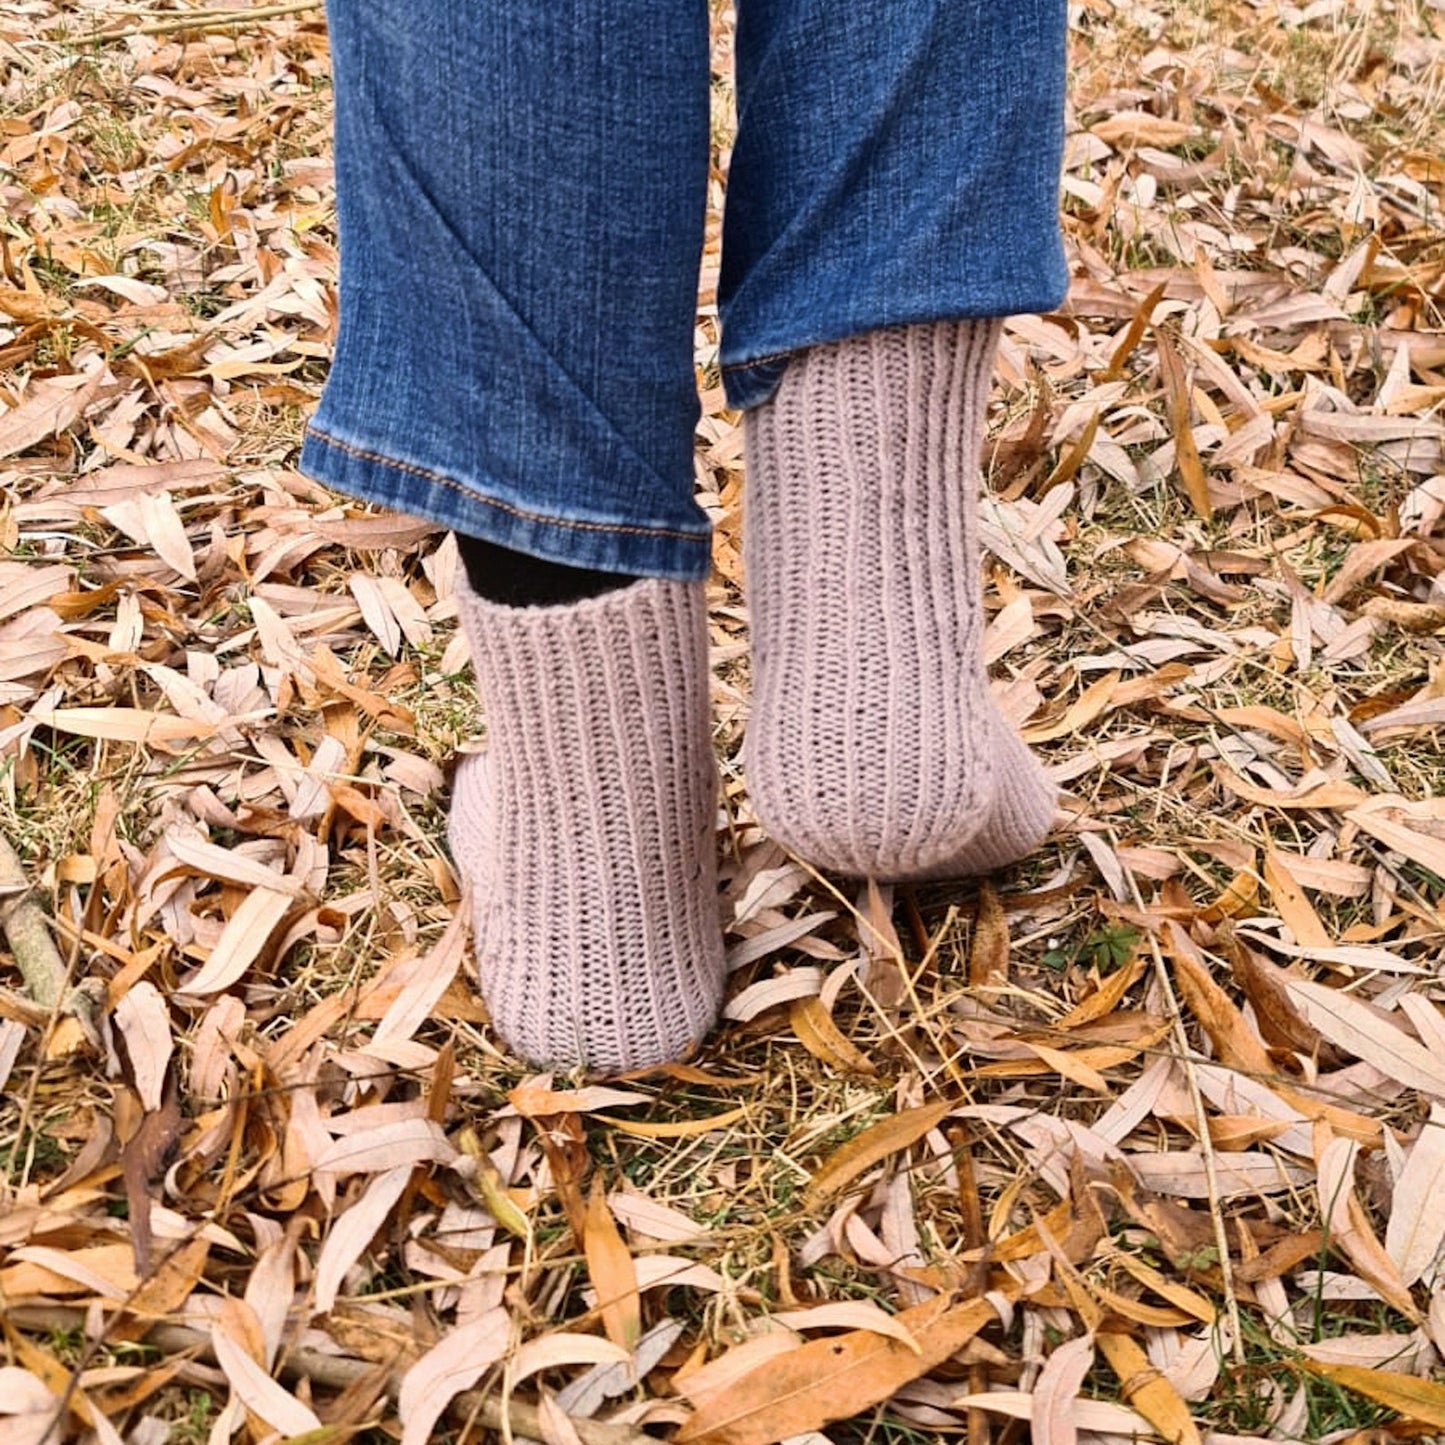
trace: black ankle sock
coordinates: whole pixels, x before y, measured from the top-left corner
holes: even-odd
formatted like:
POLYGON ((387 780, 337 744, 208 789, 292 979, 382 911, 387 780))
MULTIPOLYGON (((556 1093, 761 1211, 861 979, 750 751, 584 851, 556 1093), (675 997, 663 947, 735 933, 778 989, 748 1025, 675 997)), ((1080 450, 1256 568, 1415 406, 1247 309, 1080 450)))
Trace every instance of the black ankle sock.
POLYGON ((485 600, 512 607, 554 605, 578 601, 624 587, 638 579, 629 575, 577 568, 538 558, 459 533, 456 539, 472 590, 485 600))

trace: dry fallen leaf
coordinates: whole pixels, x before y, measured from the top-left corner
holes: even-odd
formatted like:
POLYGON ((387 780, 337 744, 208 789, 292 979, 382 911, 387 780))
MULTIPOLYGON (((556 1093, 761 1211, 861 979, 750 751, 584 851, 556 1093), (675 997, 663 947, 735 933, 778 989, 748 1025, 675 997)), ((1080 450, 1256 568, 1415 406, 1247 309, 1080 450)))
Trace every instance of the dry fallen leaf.
POLYGON ((1445 1430, 1445 1385, 1410 1375, 1346 1364, 1329 1364, 1306 1360, 1302 1366, 1309 1372, 1399 1412, 1411 1424, 1445 1430))
POLYGON ((412 1165, 405 1164, 376 1175, 368 1184, 364 1193, 331 1225, 317 1260, 313 1291, 315 1309, 324 1312, 331 1311, 345 1275, 368 1245, 401 1195, 412 1173, 412 1165))
MULTIPOLYGON (((26 899, 79 987, 57 1020, 29 988, 13 936, 0 956, 0 1290, 6 1302, 0 1445, 136 1445, 182 1395, 200 1439, 274 1436, 318 1418, 325 1432, 428 1436, 470 1370, 521 1436, 572 1445, 599 1429, 666 1434, 743 1388, 749 1429, 806 1425, 857 1404, 859 1429, 982 1439, 982 1428, 1147 1438, 1180 1407, 1137 1372, 1121 1383, 1088 1330, 1126 1334, 1198 1419, 1302 1439, 1321 1395, 1258 1365, 1286 1353, 1431 1384, 1445 1329, 1441 1292, 1439 915, 1445 903, 1445 683, 1438 656, 1445 606, 1445 331, 1441 331, 1439 25, 1433 7, 1206 2, 1185 24, 1166 0, 1068 7, 1070 123, 1060 180, 1070 291, 1058 310, 1004 321, 986 408, 978 620, 995 702, 1061 786, 1058 830, 1021 865, 976 882, 845 885, 788 857, 754 815, 743 753, 751 701, 743 421, 718 378, 723 183, 734 132, 732 6, 712 4, 712 140, 694 355, 703 391, 693 461, 716 564, 706 597, 729 1017, 696 1058, 616 1088, 517 1070, 474 991, 459 873, 443 839, 449 761, 486 728, 457 620, 461 551, 437 526, 330 493, 293 466, 339 330, 331 53, 320 8, 185 16, 26 0, 0 22, 9 65, 0 151, 8 228, 0 284, 0 763, 17 870, 0 900, 26 899), (913 1309, 933 1291, 983 1289, 1006 1269, 1028 1280, 1012 1319, 934 1364, 913 1309), (584 1269, 590 1188, 602 1189, 635 1278, 637 1351, 623 1364, 584 1269), (208 1386, 188 1348, 216 1326, 235 1346, 236 1399, 208 1386), (1226 1342, 1216 1206, 1223 1205, 1239 1310, 1270 1334, 1226 1342), (149 1339, 146 1366, 92 1351, 77 1380, 50 1333, 95 1335, 119 1347, 149 1339), (897 1363, 828 1381, 838 1335, 897 1363), (1167 950, 1187 1040, 1165 1018, 1152 942, 1167 950), (443 1352, 411 1383, 399 1421, 393 1379, 434 1344, 443 1352), (778 1371, 818 1362, 776 1419, 778 1371), (795 1233, 773 1227, 788 1196, 812 1218, 795 1233), (328 1378, 272 1377, 320 1357, 328 1378), (1318 1313, 1336 1333, 1299 1347, 1318 1313)), ((415 263, 406 284, 443 319, 430 270, 415 263)))
POLYGON ((1093 1336, 1085 1335, 1059 1345, 1051 1352, 1034 1384, 1030 1421, 1032 1438, 1036 1445, 1073 1445, 1077 1439, 1076 1410, 1080 1390, 1094 1360, 1093 1336))
POLYGON ((843 1188, 876 1163, 913 1144, 947 1117, 953 1106, 941 1101, 891 1115, 865 1130, 827 1158, 813 1176, 804 1195, 810 1206, 819 1203, 843 1188))
POLYGON ((676 1436, 680 1445, 768 1445, 867 1410, 960 1349, 997 1315, 993 1305, 983 1300, 953 1305, 945 1295, 899 1314, 898 1321, 917 1342, 918 1350, 868 1329, 806 1343, 776 1356, 722 1389, 707 1396, 676 1436))
POLYGON ((1433 1102, 1428 1116, 1408 1154, 1405 1166, 1396 1182, 1386 1229, 1385 1250, 1399 1271, 1404 1286, 1412 1286, 1435 1268, 1445 1250, 1445 1107, 1433 1102))
POLYGON ((1305 981, 1291 982, 1287 986, 1310 1023, 1347 1053, 1374 1065, 1388 1076, 1435 1097, 1445 1100, 1445 1065, 1401 1029, 1342 991, 1305 981))
POLYGON ((1111 1332, 1101 1332, 1096 1337, 1098 1347, 1119 1379, 1122 1397, 1150 1422, 1165 1440, 1175 1445, 1201 1445, 1201 1437, 1186 1405, 1173 1386, 1151 1366, 1145 1353, 1131 1337, 1111 1332))
POLYGON ((641 1332, 641 1321, 638 1273, 630 1252, 620 1235, 608 1207, 600 1182, 595 1182, 588 1201, 582 1243, 592 1284, 598 1298, 598 1308, 609 1340, 620 1349, 630 1353, 635 1351, 641 1332))
POLYGON ((433 1437, 433 1427, 456 1395, 466 1390, 506 1354, 511 1338, 511 1321, 505 1309, 495 1308, 466 1324, 457 1326, 409 1368, 402 1379, 397 1409, 403 1425, 402 1445, 426 1445, 433 1437))

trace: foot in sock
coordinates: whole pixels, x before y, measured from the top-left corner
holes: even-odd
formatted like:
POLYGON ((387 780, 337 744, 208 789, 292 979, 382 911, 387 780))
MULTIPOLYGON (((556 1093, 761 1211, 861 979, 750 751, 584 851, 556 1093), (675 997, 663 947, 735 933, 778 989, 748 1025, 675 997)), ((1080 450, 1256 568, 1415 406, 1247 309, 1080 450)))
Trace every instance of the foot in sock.
POLYGON ((745 415, 747 470, 744 543, 753 650, 753 703, 746 748, 750 792, 764 827, 799 856, 831 871, 890 880, 954 877, 991 871, 1028 854, 1047 834, 1054 812, 1055 789, 992 700, 982 660, 983 618, 977 514, 978 458, 999 322, 981 319, 896 327, 809 349, 790 360, 775 396, 745 415))
POLYGON ((454 782, 449 834, 452 853, 470 889, 480 986, 496 1028, 509 1047, 532 1063, 609 1074, 654 1066, 680 1057, 708 1031, 719 1013, 725 973, 717 903, 715 836, 717 782, 710 742, 705 613, 702 584, 648 578, 577 602, 512 608, 485 600, 459 579, 460 618, 470 644, 487 723, 487 750, 463 762, 454 782))

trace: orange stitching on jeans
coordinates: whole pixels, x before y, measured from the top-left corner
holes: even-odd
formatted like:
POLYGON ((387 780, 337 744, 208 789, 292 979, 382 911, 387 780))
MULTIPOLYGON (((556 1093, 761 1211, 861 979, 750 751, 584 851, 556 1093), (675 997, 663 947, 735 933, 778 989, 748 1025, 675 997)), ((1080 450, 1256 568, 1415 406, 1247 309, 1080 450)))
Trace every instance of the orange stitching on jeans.
POLYGON ((697 535, 679 530, 565 519, 527 511, 467 489, 454 479, 422 467, 355 446, 328 435, 309 422, 304 431, 319 442, 358 459, 369 461, 443 485, 469 499, 523 520, 578 530, 669 538, 699 544, 705 543, 706 539, 697 535))
POLYGON ((725 372, 742 371, 784 360, 796 355, 798 350, 807 348, 795 348, 782 352, 769 354, 745 361, 733 363, 720 363, 720 371, 725 372))

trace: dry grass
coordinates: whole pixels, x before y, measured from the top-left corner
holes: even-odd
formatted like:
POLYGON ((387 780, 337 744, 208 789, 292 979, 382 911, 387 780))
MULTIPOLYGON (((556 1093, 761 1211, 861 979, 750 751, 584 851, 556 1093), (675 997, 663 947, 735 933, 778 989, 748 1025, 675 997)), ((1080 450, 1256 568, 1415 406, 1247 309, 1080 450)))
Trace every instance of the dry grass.
MULTIPOLYGON (((1083 0, 1073 8, 1073 98, 1064 205, 1076 283, 1063 313, 1009 324, 991 421, 989 651, 1002 701, 1067 787, 1069 826, 995 885, 864 891, 810 874, 756 828, 737 757, 749 701, 738 545, 740 438, 716 384, 714 216, 697 323, 705 412, 697 447, 717 524, 713 612, 733 1015, 697 1061, 600 1095, 533 1080, 499 1050, 470 991, 441 831, 447 762, 475 729, 475 701, 453 618, 454 545, 331 497, 292 471, 302 418, 320 390, 334 319, 326 38, 314 10, 176 32, 181 7, 33 0, 2 4, 0 415, 0 819, 54 925, 71 1002, 54 1018, 25 998, 18 966, 0 960, 0 1441, 129 1440, 382 1436, 427 1435, 406 1387, 456 1350, 466 1394, 433 1438, 500 1432, 517 1371, 511 1427, 556 1442, 702 1431, 724 1400, 754 1423, 705 1440, 817 1438, 846 1442, 1163 1434, 1331 1440, 1445 1428, 1443 1012, 1445 433, 1445 9, 1423 1, 1083 0), (591 1360, 641 1331, 636 1380, 591 1360), (919 1352, 885 1340, 899 1310, 919 1352)), ((730 126, 726 19, 718 27, 716 202, 730 126)))

